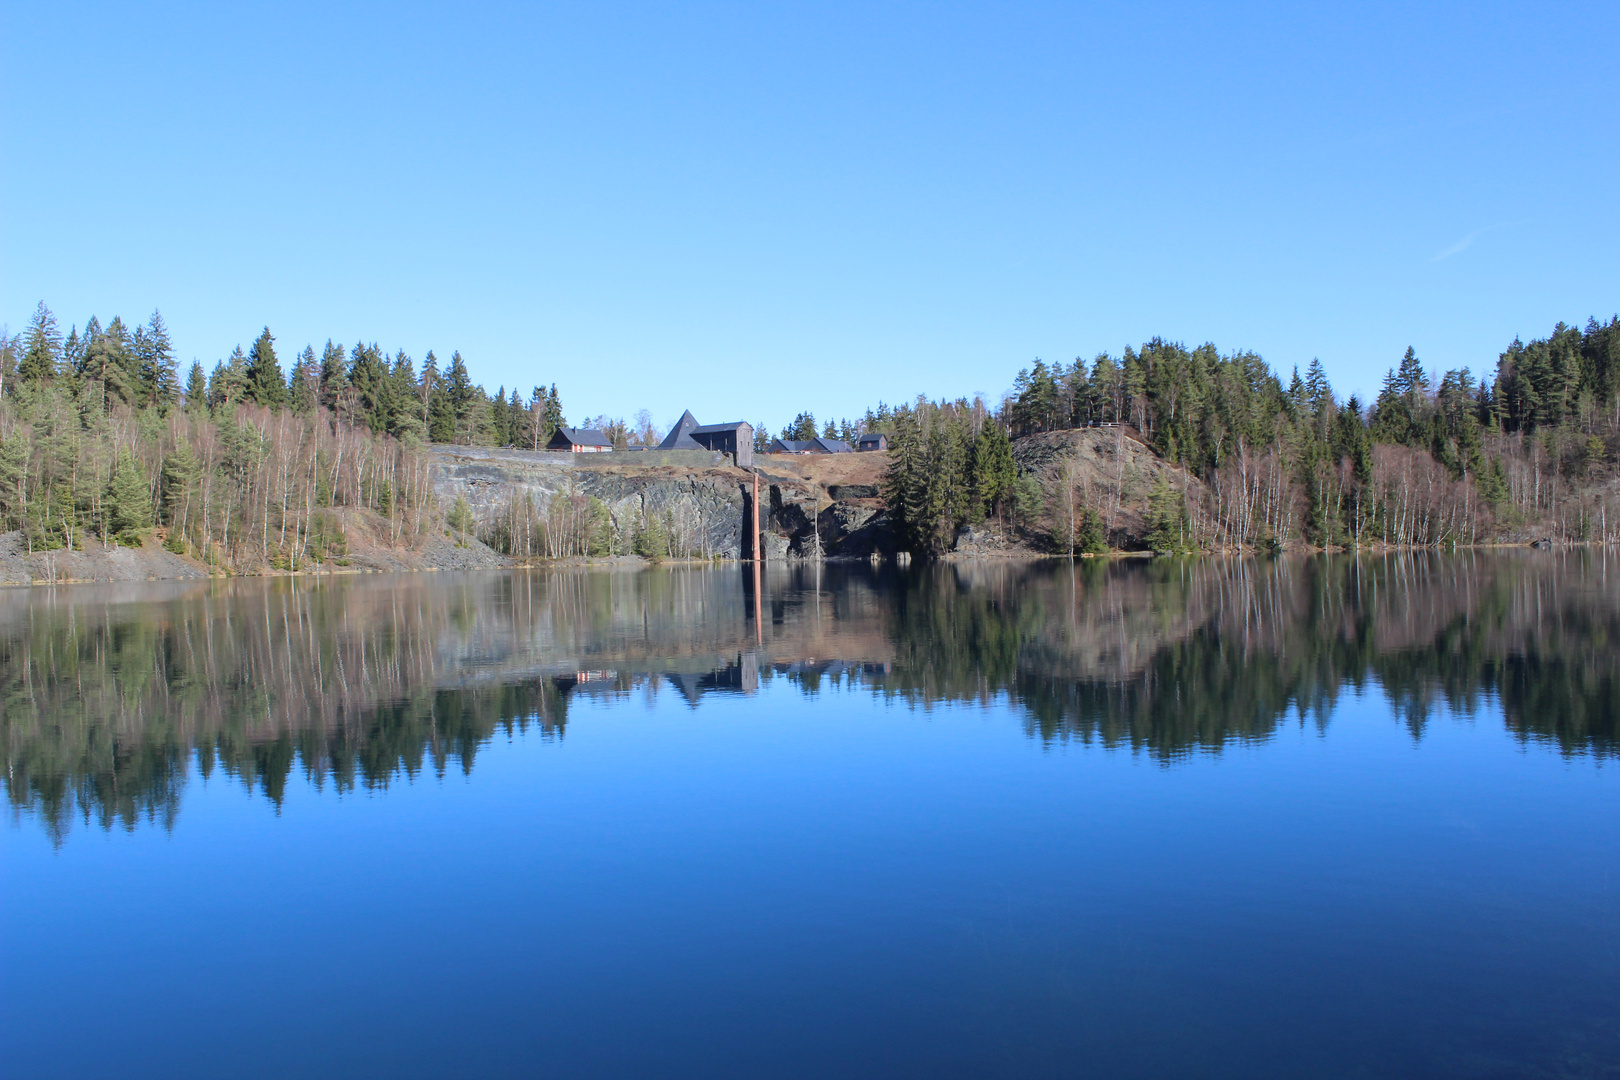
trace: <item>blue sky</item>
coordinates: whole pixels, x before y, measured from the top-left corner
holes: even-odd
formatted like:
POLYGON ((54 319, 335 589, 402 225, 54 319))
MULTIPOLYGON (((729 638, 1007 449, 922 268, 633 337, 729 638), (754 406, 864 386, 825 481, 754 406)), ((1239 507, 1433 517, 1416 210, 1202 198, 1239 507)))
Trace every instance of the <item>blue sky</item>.
POLYGON ((649 410, 665 424, 689 406, 705 422, 856 414, 879 399, 1002 392, 1035 357, 1061 361, 1159 337, 1257 350, 1282 371, 1320 357, 1339 388, 1369 391, 1409 344, 1430 367, 1489 367, 1508 340, 1620 310, 1620 65, 1613 60, 1620 5, 787 5, 99 6, 6 3, 0 81, 0 320, 19 330, 40 298, 67 324, 163 310, 182 358, 211 364, 269 324, 285 359, 306 343, 370 341, 420 357, 458 349, 488 387, 557 382, 569 416, 649 410))

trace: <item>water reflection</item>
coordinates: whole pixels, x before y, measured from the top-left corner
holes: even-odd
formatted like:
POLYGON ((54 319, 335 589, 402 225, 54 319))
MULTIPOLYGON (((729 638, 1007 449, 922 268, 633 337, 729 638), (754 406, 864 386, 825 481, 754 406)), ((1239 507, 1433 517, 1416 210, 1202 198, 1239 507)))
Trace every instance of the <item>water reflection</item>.
POLYGON ((809 695, 828 687, 858 688, 924 709, 940 702, 1012 702, 1031 737, 1135 748, 1164 761, 1238 740, 1263 740, 1294 719, 1326 728, 1339 696, 1377 684, 1416 739, 1441 705, 1466 714, 1498 702, 1512 733, 1571 753, 1614 754, 1620 696, 1620 606, 1604 552, 1517 553, 1058 564, 967 564, 907 570, 866 566, 771 568, 757 588, 750 571, 709 567, 630 572, 572 571, 10 590, 0 593, 0 704, 8 795, 15 810, 34 814, 60 839, 76 815, 105 827, 151 821, 172 828, 189 775, 222 772, 279 803, 296 769, 316 786, 371 787, 426 771, 472 770, 480 747, 499 731, 564 738, 571 702, 671 689, 694 709, 710 694, 748 695, 779 679, 809 695))

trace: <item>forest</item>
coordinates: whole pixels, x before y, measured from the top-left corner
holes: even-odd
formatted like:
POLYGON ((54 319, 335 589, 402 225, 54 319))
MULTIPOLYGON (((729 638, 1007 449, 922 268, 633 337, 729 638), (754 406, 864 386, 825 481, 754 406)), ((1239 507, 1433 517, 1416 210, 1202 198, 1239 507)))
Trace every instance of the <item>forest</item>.
MULTIPOLYGON (((1428 372, 1411 349, 1391 368, 1375 401, 1337 395, 1318 360, 1286 382, 1257 354, 1152 340, 1137 349, 1022 370, 1001 402, 919 400, 835 423, 802 411, 780 432, 785 439, 888 432, 891 462, 885 492, 901 548, 926 555, 947 552, 963 526, 989 522, 1039 551, 1078 554, 1136 545, 1158 550, 1396 545, 1439 546, 1537 539, 1571 542, 1620 539, 1616 475, 1620 449, 1620 322, 1613 318, 1507 345, 1491 370, 1428 372), (1100 426, 1142 443, 1185 470, 1186 482, 1138 493, 1150 508, 1140 535, 1129 535, 1076 468, 1021 468, 1013 450, 1021 436, 1100 426)), ((157 311, 141 326, 93 318, 65 333, 42 301, 22 333, 0 337, 0 532, 20 531, 26 551, 161 541, 223 570, 295 569, 344 556, 348 511, 375 514, 388 541, 403 544, 446 525, 473 531, 463 507, 437 507, 423 448, 431 442, 540 449, 565 419, 557 385, 489 392, 476 383, 458 350, 444 363, 430 350, 421 361, 365 343, 307 345, 284 364, 269 328, 207 370, 197 361, 181 376, 167 326, 157 311)), ((661 433, 644 409, 630 421, 602 415, 579 423, 606 431, 617 448, 656 444, 661 433)), ((756 449, 769 438, 760 422, 756 449)))
POLYGON ((890 432, 889 500, 912 551, 948 551, 960 527, 992 519, 1053 551, 1101 551, 1115 533, 1103 503, 1073 469, 1055 468, 1036 476, 1013 467, 1009 438, 1105 425, 1186 469, 1187 484, 1150 491, 1144 543, 1156 551, 1276 546, 1297 541, 1320 547, 1361 547, 1373 544, 1444 546, 1539 539, 1568 542, 1620 540, 1620 320, 1577 328, 1559 324, 1547 338, 1509 344, 1490 372, 1428 372, 1411 349, 1389 370, 1376 401, 1336 395, 1319 360, 1285 382, 1252 351, 1224 355, 1211 343, 1193 349, 1156 339, 1115 356, 1049 366, 1040 361, 1018 374, 1013 389, 995 409, 980 399, 870 409, 859 427, 890 432))
POLYGON ((53 313, 41 302, 24 333, 0 340, 0 532, 21 530, 28 551, 81 547, 89 543, 138 545, 160 531, 167 547, 225 569, 296 568, 344 554, 346 510, 377 514, 394 544, 437 527, 456 509, 436 507, 422 447, 429 442, 540 447, 564 421, 557 388, 535 386, 527 399, 502 387, 493 397, 473 381, 459 351, 443 366, 430 350, 419 366, 401 351, 390 357, 374 344, 307 346, 284 369, 269 329, 207 371, 195 361, 182 380, 167 327, 159 312, 132 329, 116 316, 104 326, 94 317, 63 335, 53 313))

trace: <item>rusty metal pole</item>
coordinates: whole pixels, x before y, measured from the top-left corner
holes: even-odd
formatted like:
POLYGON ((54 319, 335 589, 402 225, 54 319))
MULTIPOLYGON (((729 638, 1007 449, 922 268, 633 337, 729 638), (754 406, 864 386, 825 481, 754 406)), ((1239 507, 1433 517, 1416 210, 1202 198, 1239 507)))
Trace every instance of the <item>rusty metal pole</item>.
POLYGON ((762 647, 763 638, 761 584, 761 536, 759 516, 759 476, 756 468, 753 474, 753 495, 752 508, 753 542, 754 613, 756 628, 756 647, 762 647))

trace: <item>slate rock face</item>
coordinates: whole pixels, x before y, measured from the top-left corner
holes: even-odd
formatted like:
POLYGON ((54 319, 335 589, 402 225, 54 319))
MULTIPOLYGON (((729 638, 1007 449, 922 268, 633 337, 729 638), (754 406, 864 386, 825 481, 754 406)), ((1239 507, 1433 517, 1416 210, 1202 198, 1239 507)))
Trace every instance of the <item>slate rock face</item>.
MULTIPOLYGON (((649 516, 677 519, 702 555, 735 560, 747 554, 753 474, 727 465, 722 454, 710 465, 662 466, 652 456, 624 455, 607 463, 608 455, 578 455, 435 445, 429 452, 434 468, 434 490, 444 508, 465 499, 480 535, 489 536, 514 506, 527 499, 541 517, 556 497, 593 497, 604 504, 616 529, 625 535, 649 516)), ((813 484, 774 477, 760 487, 762 546, 766 559, 815 558, 818 545, 822 557, 864 557, 896 550, 894 535, 875 486, 859 484, 833 485, 824 491, 813 484)))
POLYGON ((541 517, 555 498, 585 497, 603 502, 616 529, 626 536, 647 516, 675 514, 702 554, 725 559, 741 558, 750 478, 747 472, 724 466, 695 467, 662 465, 634 458, 624 464, 604 465, 598 454, 587 464, 576 460, 580 455, 464 447, 433 446, 429 453, 434 466, 434 490, 442 506, 452 507, 458 498, 467 501, 479 534, 488 534, 514 504, 527 499, 541 517))

